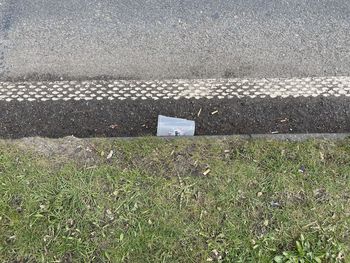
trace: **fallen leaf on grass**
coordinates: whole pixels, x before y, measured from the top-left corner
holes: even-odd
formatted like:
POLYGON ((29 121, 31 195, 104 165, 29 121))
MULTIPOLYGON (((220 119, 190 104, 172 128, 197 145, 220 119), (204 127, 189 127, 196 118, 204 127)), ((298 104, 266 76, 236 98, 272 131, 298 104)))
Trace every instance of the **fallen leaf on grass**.
POLYGON ((114 153, 114 152, 112 149, 107 156, 107 160, 111 159, 114 153))
POLYGON ((325 160, 324 155, 321 151, 320 153, 320 158, 323 162, 325 160))
POLYGON ((209 174, 211 170, 209 168, 207 169, 203 172, 203 176, 204 174, 205 176, 209 174))
POLYGON ((265 220, 264 221, 264 226, 266 226, 266 228, 269 224, 269 220, 267 219, 265 220))

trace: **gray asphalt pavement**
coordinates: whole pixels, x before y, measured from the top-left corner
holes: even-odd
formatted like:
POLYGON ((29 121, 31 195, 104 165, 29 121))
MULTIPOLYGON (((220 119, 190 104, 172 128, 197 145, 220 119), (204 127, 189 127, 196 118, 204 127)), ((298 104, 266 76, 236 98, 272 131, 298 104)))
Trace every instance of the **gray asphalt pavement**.
POLYGON ((37 0, 0 0, 0 80, 11 79, 58 79, 97 78, 103 76, 119 79, 206 78, 229 77, 290 77, 350 75, 350 1, 346 0, 211 0, 37 0))
POLYGON ((196 135, 248 134, 257 133, 342 133, 350 131, 350 47, 350 0, 123 0, 0 0, 0 137, 15 138, 26 136, 40 136, 57 137, 72 135, 81 137, 100 136, 134 136, 155 134, 158 114, 196 120, 196 135))

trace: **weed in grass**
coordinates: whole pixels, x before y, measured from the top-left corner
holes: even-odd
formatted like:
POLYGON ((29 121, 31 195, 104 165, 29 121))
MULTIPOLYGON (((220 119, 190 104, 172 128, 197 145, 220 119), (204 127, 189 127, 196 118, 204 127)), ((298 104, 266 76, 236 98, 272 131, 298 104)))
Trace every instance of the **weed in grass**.
POLYGON ((274 261, 277 263, 291 263, 308 262, 312 263, 331 262, 345 262, 344 254, 342 246, 328 238, 324 236, 319 236, 317 241, 312 242, 306 239, 302 233, 300 239, 296 241, 295 245, 295 249, 292 251, 286 251, 279 255, 275 256, 274 261))

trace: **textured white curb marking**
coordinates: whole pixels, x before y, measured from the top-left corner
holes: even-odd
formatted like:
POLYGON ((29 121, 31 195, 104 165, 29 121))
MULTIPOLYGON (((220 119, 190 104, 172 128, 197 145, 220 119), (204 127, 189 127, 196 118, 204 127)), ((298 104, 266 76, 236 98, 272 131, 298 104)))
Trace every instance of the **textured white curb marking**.
POLYGON ((257 98, 314 97, 321 96, 325 97, 332 96, 336 97, 343 96, 350 97, 350 77, 316 77, 314 78, 267 79, 232 79, 178 80, 146 81, 113 80, 105 81, 101 80, 85 81, 65 81, 43 82, 0 82, 0 101, 56 101, 101 100, 105 99, 112 100, 123 100, 127 99, 138 100, 179 99, 183 98, 188 99, 192 98, 197 99, 205 98, 210 99, 241 98, 245 97, 252 98, 257 98))

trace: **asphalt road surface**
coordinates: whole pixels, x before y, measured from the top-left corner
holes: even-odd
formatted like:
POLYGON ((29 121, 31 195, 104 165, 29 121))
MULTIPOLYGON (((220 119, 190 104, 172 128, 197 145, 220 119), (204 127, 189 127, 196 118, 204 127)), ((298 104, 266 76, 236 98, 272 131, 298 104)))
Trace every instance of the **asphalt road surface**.
POLYGON ((318 76, 348 76, 350 71, 350 1, 346 0, 201 0, 33 0, 0 0, 0 80, 12 80, 93 79, 99 78, 130 79, 212 78, 225 77, 295 77, 318 76))
POLYGON ((155 134, 158 114, 196 120, 196 135, 211 135, 269 133, 350 133, 350 1, 342 0, 156 0, 0 0, 0 137, 13 138, 28 136, 40 136, 57 137, 72 135, 81 137, 100 136, 134 136, 155 134))

